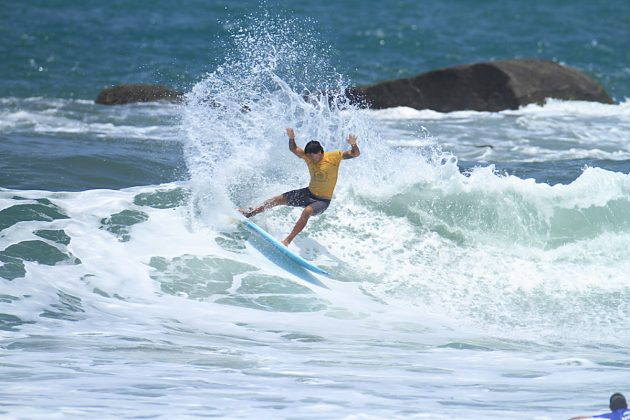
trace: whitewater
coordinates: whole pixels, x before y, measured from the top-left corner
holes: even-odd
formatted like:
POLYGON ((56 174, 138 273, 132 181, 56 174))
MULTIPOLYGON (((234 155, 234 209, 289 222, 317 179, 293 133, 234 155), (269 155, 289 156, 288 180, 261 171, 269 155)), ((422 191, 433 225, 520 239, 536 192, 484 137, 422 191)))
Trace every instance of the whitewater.
MULTIPOLYGON (((223 65, 199 78, 182 104, 144 104, 105 109, 82 99, 4 98, 0 101, 1 131, 18 139, 36 135, 65 137, 67 143, 57 142, 57 156, 43 145, 22 161, 4 165, 5 176, 15 187, 0 189, 0 373, 0 415, 10 418, 322 418, 370 419, 393 418, 564 418, 598 410, 611 391, 627 387, 630 310, 630 258, 630 145, 630 102, 613 105, 554 101, 499 113, 459 112, 445 114, 401 108, 375 111, 351 104, 340 92, 349 84, 327 62, 315 34, 295 30, 293 22, 279 20, 235 28, 223 65), (330 278, 316 276, 326 287, 306 282, 286 267, 277 265, 251 243, 251 233, 234 220, 235 208, 251 206, 284 191, 307 185, 307 167, 289 152, 285 128, 295 127, 298 145, 318 138, 327 150, 344 149, 348 133, 357 134, 362 155, 342 164, 333 202, 324 214, 312 219, 290 249, 332 273, 330 278), (23 168, 44 167, 38 175, 23 168), (573 405, 575 394, 589 395, 573 405), (183 174, 170 181, 164 174, 183 174)), ((286 235, 297 219, 300 209, 274 208, 254 220, 276 237, 286 235)))

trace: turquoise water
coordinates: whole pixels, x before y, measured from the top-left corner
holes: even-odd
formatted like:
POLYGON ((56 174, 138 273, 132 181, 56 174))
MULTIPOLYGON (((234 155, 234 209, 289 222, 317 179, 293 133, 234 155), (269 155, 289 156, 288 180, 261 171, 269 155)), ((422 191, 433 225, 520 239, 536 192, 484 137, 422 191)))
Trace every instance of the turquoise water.
POLYGON ((70 1, 47 2, 35 0, 27 3, 11 2, 3 6, 2 44, 3 65, 0 69, 0 91, 3 96, 46 96, 68 98, 94 99, 102 87, 128 82, 164 83, 169 86, 186 89, 199 80, 205 71, 212 71, 225 59, 225 42, 230 32, 246 16, 280 16, 291 19, 299 29, 309 28, 322 48, 327 47, 331 65, 355 84, 369 84, 384 80, 410 76, 436 68, 488 60, 530 57, 553 60, 575 67, 594 77, 620 102, 630 93, 629 53, 625 45, 630 19, 630 5, 623 0, 602 2, 557 0, 524 4, 517 1, 467 1, 433 2, 396 1, 387 4, 371 1, 322 2, 304 1, 298 5, 290 1, 268 2, 262 5, 255 1, 215 2, 189 0, 185 5, 166 1, 154 1, 150 7, 137 2, 91 2, 82 6, 70 1))
MULTIPOLYGON (((628 391, 630 305, 629 260, 630 230, 630 56, 625 46, 630 26, 630 2, 406 2, 164 2, 34 2, 3 4, 0 50, 0 236, 0 416, 10 418, 194 418, 521 418, 552 419, 605 412, 609 394, 628 391), (496 113, 464 111, 445 114, 404 108, 373 111, 347 107, 343 101, 304 101, 303 92, 372 83, 451 65, 517 57, 550 59, 579 69, 600 82, 616 101, 614 105, 557 101, 496 113), (288 151, 285 127, 295 127, 298 144, 317 137, 327 150, 344 149, 347 134, 358 134, 362 156, 343 163, 332 206, 296 239, 291 249, 333 274, 320 287, 268 259, 247 230, 234 221, 234 210, 307 183, 307 169, 288 151), (131 82, 160 83, 185 91, 184 104, 159 103, 106 107, 92 102, 102 87, 131 82)), ((256 217, 255 222, 278 238, 287 235, 300 211, 280 207, 256 217)))

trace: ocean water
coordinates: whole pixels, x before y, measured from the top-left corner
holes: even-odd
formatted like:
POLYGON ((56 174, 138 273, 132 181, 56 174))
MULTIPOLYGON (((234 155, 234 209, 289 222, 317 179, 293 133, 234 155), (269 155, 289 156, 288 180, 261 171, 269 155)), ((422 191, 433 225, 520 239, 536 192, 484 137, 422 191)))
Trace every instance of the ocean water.
MULTIPOLYGON (((0 418, 124 418, 451 419, 554 419, 605 412, 611 392, 629 392, 630 277, 630 54, 625 46, 630 30, 630 2, 548 1, 524 5, 511 1, 395 2, 165 2, 10 2, 2 6, 0 83, 0 418), (601 83, 615 99, 615 105, 556 101, 495 113, 465 111, 450 113, 398 108, 377 111, 349 106, 343 96, 323 101, 316 92, 412 75, 443 66, 514 57, 546 58, 580 69, 601 83), (319 138, 327 150, 344 149, 347 134, 357 133, 362 156, 342 163, 334 201, 323 215, 313 218, 290 248, 332 273, 331 278, 301 273, 288 264, 277 265, 234 218, 235 210, 308 183, 307 169, 288 151, 285 127, 295 127, 298 143, 319 138), (92 102, 102 87, 131 82, 161 83, 185 91, 185 101, 106 107, 92 102)), ((287 235, 300 210, 276 207, 254 219, 277 238, 287 235)))

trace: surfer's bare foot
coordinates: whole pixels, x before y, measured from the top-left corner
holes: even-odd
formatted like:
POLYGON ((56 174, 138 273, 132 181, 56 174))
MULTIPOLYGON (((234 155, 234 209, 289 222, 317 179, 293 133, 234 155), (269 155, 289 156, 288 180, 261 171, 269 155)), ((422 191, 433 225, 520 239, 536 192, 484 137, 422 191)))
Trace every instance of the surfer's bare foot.
POLYGON ((280 242, 286 247, 288 247, 290 243, 290 241, 286 239, 285 239, 280 242))
POLYGON ((244 217, 249 218, 252 216, 251 208, 249 211, 239 208, 238 210, 244 217))

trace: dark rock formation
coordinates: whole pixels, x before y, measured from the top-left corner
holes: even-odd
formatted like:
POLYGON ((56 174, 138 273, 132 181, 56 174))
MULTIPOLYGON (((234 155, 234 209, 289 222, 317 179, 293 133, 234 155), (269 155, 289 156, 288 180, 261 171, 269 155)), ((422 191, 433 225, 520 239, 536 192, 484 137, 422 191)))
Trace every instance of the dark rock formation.
POLYGON ((125 104, 137 102, 147 102, 163 100, 163 101, 176 102, 180 101, 183 94, 159 85, 137 84, 123 84, 102 90, 95 101, 97 104, 111 105, 125 104))
POLYGON ((447 112, 461 110, 498 111, 506 109, 516 109, 521 106, 532 103, 542 103, 547 98, 590 101, 612 103, 612 99, 599 84, 579 71, 549 61, 520 59, 472 64, 437 70, 421 74, 412 78, 387 81, 369 86, 350 88, 346 93, 351 100, 366 102, 372 109, 380 109, 401 106, 447 112))

